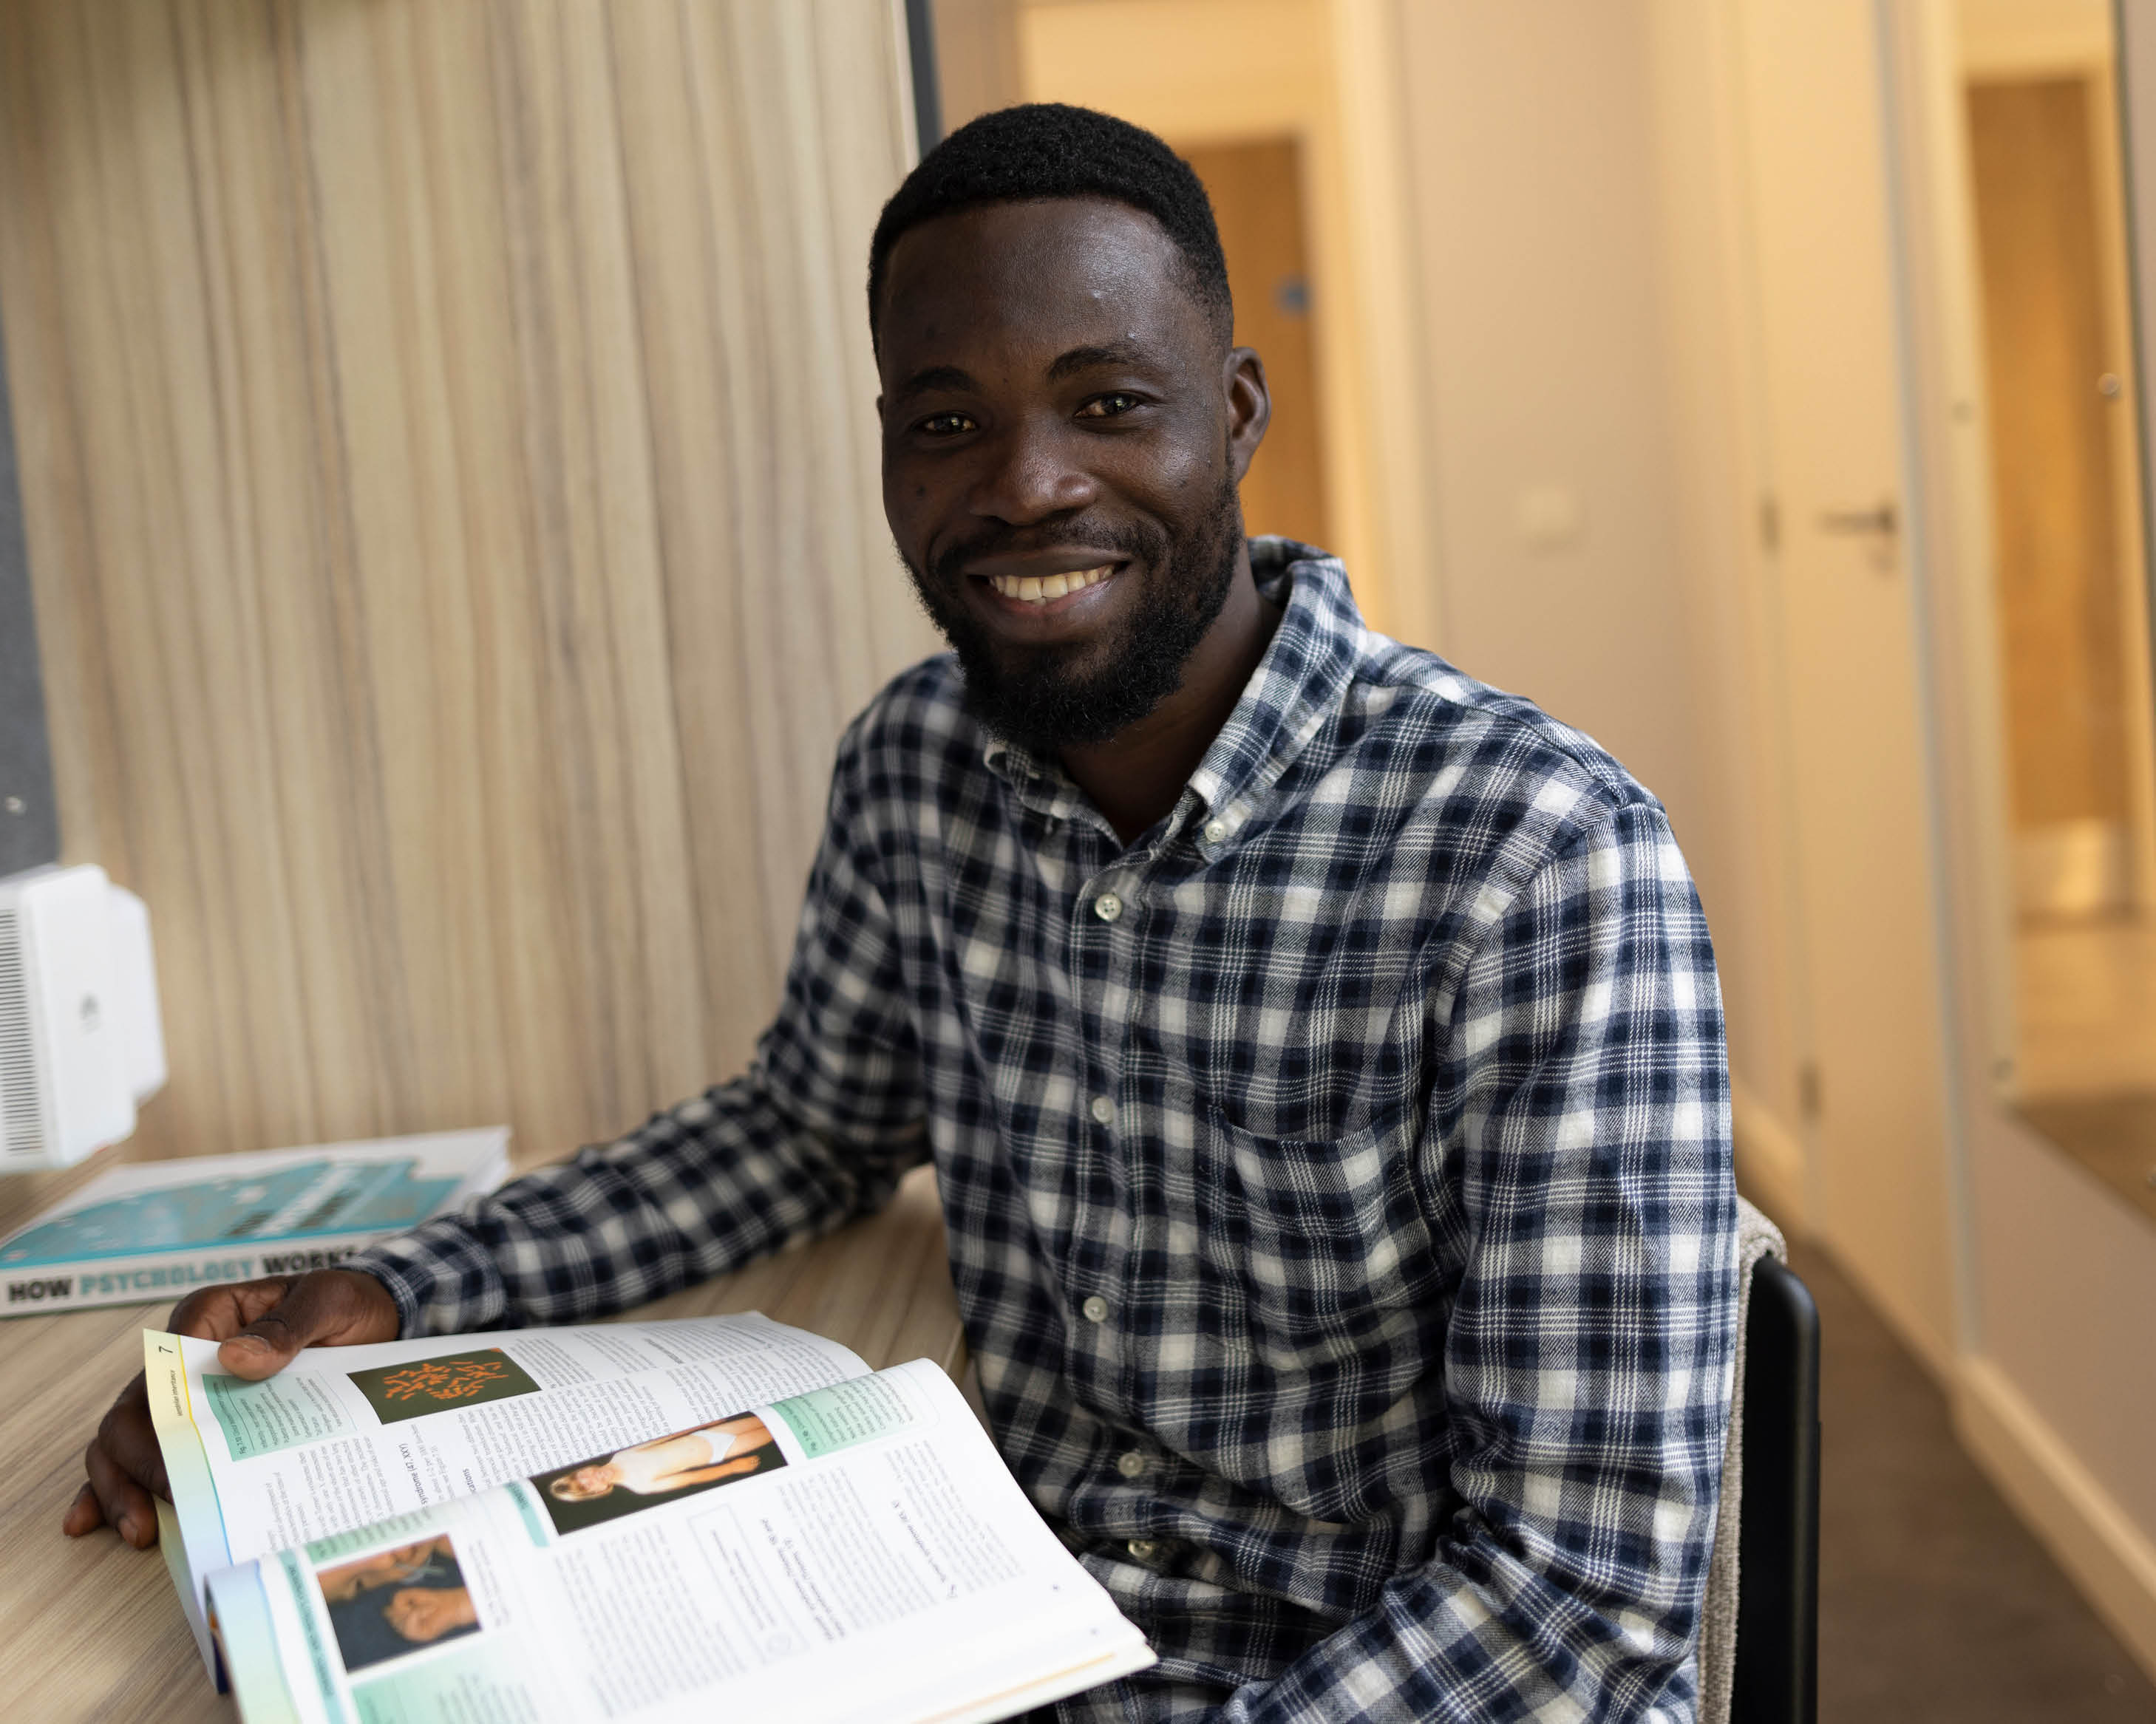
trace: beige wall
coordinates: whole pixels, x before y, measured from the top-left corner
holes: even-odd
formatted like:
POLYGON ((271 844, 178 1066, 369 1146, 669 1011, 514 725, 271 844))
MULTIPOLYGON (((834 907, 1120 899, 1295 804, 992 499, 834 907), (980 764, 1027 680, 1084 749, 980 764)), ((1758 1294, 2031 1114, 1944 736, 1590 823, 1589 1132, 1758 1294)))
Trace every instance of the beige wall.
POLYGON ((526 1156, 559 1153, 738 1068, 774 1001, 839 730, 883 676, 931 648, 881 521, 861 285, 866 235, 912 151, 897 8, 886 0, 443 6, 424 0, 301 0, 248 8, 177 0, 13 0, 0 8, 0 286, 67 848, 141 891, 155 920, 172 1081, 145 1114, 140 1153, 200 1152, 506 1119, 526 1156))
POLYGON ((1678 579, 1686 613, 1701 723, 1696 732, 1705 803, 1694 817, 1693 862, 1709 900, 1739 1090, 1739 1153, 1750 1180, 1773 1191, 1784 1217, 1800 1219, 1807 1206, 1798 1071, 1807 1055, 1785 701, 1776 618, 1776 560, 1763 536, 1760 501, 1771 492, 1768 441, 1755 410, 1763 365, 1747 294, 1746 179, 1742 117, 1727 70, 1736 63, 1729 8, 1695 0, 1648 0, 1650 102, 1654 119, 1658 237, 1671 390, 1678 579))
MULTIPOLYGON (((1445 651, 1474 675, 1527 695, 1605 745, 1668 804, 1717 931, 1738 926, 1741 886, 1726 855, 1708 739, 1716 733, 1698 675, 1704 641, 1688 582, 1673 444, 1675 403, 1664 282, 1648 8, 1598 0, 1460 0, 1403 8, 1403 69, 1433 434, 1430 478, 1442 574, 1445 651), (1578 532, 1569 544, 1535 543, 1521 514, 1553 490, 1577 501, 1578 532)), ((1731 1013, 1741 1049, 1752 1025, 1739 995, 1731 1013)))

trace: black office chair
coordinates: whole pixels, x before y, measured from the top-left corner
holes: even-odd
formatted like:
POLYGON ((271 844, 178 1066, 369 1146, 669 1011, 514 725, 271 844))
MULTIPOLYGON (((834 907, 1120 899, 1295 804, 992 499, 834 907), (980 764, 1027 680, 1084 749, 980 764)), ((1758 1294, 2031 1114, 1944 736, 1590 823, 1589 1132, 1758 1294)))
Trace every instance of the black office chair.
POLYGON ((1818 1557, 1820 1501, 1820 1322, 1816 1305, 1799 1276, 1772 1256, 1762 1258, 1753 1270, 1746 1328, 1737 1623, 1730 1724, 1817 1724, 1818 1557))

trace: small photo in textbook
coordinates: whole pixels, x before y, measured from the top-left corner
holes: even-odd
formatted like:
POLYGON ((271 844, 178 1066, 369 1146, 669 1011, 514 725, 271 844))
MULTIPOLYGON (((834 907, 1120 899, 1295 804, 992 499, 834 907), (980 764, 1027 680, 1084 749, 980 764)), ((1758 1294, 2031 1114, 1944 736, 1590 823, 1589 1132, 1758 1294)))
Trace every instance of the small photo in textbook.
POLYGON ((316 1573, 345 1670, 352 1674, 476 1631, 480 1624, 449 1535, 444 1535, 320 1569, 316 1573))
POLYGON ((362 1392, 381 1422, 387 1424, 454 1408, 504 1399, 537 1392, 541 1386, 499 1347, 468 1350, 438 1357, 348 1373, 350 1380, 362 1392))
POLYGON ((566 1535, 688 1496, 783 1468, 786 1459, 760 1416, 743 1414, 664 1436, 535 1476, 529 1481, 536 1488, 557 1531, 566 1535))

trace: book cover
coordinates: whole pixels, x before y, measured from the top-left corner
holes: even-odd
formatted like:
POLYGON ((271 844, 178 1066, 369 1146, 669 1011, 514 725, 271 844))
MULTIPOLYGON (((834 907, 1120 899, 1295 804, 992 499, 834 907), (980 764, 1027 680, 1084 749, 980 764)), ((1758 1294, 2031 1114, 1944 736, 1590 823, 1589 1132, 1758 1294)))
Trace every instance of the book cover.
POLYGON ((468 1197, 492 1189, 507 1172, 507 1129, 494 1128, 120 1166, 107 1172, 0 1243, 0 1315, 22 1315, 177 1297, 198 1285, 333 1266, 370 1244, 459 1207, 468 1197))

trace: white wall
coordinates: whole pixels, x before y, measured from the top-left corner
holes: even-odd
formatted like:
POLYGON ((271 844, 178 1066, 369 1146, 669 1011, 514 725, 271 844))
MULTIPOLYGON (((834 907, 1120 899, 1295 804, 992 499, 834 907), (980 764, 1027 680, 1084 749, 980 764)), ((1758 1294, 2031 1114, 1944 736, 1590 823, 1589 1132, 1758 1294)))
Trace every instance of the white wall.
POLYGON ((1643 8, 1594 0, 1456 0, 1406 8, 1404 39, 1413 196, 1419 233, 1435 432, 1435 485, 1449 654, 1476 676, 1523 694, 1598 738, 1669 803, 1684 835, 1700 818, 1699 725, 1678 552, 1643 8), (1517 516, 1524 497, 1539 490, 1576 499, 1580 522, 1576 543, 1538 549, 1526 541, 1517 516))
POLYGON ((1807 1055, 1785 704, 1779 680, 1778 563, 1763 537, 1762 500, 1774 490, 1758 399, 1763 382, 1750 297, 1743 120, 1729 72, 1737 58, 1728 8, 1706 0, 1646 0, 1664 313, 1668 340, 1680 581, 1689 625, 1702 792, 1690 847, 1707 902, 1722 972, 1738 1101, 1739 1166, 1789 1226, 1809 1219, 1796 1073, 1807 1055))
POLYGON ((1666 802, 1701 886, 1723 965, 1738 1065, 1774 1026, 1749 983, 1753 867, 1728 793, 1744 769, 1712 697, 1728 621, 1702 602, 1702 583, 1735 582, 1727 533, 1696 532, 1681 492, 1675 450, 1678 422, 1650 6, 1602 0, 1450 0, 1403 8, 1402 63, 1431 403, 1431 475, 1445 652, 1474 676, 1522 694, 1597 738, 1666 802), (1575 498, 1581 523, 1574 544, 1537 546, 1522 531, 1521 508, 1538 490, 1575 498))

